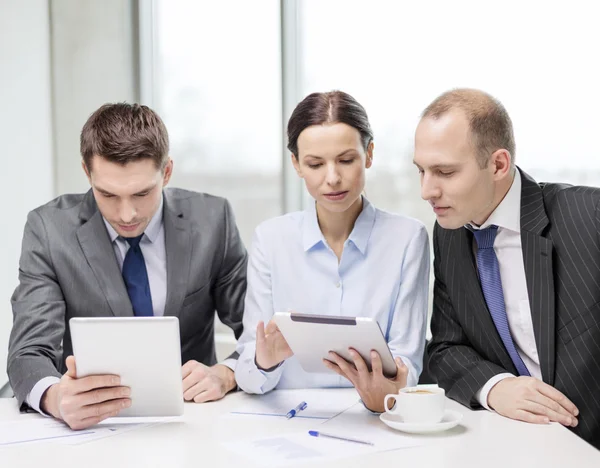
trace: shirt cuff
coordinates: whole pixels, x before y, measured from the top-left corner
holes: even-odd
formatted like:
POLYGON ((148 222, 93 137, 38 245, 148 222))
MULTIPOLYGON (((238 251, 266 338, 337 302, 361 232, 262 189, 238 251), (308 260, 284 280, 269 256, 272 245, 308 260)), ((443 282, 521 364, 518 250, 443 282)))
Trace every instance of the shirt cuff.
POLYGON ((487 382, 475 395, 475 397, 480 404, 482 406, 488 410, 494 411, 487 403, 489 393, 493 387, 495 385, 502 380, 506 379, 504 378, 514 377, 514 375, 507 373, 501 373, 503 374, 498 374, 491 378, 487 382))
POLYGON ((27 396, 26 399, 27 404, 33 409, 44 416, 49 417, 51 416, 45 413, 41 409, 41 401, 42 397, 48 388, 55 384, 59 383, 60 379, 54 376, 51 376, 40 379, 35 385, 27 396))
POLYGON ((226 359, 221 362, 217 364, 223 365, 227 367, 234 372, 235 372, 237 361, 236 359, 226 359))

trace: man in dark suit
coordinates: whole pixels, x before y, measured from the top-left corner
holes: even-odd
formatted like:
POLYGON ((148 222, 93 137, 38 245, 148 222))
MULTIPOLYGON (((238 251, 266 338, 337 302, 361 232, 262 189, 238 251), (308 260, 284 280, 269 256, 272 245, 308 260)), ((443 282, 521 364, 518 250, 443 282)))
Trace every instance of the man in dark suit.
POLYGON ((130 405, 128 388, 121 386, 117 376, 77 377, 68 322, 71 317, 147 316, 177 316, 180 324, 184 399, 199 402, 217 399, 235 387, 235 355, 221 364, 216 364, 214 337, 214 311, 240 337, 246 284, 247 255, 239 235, 229 203, 223 198, 177 189, 166 189, 173 170, 167 131, 159 116, 146 106, 123 104, 106 104, 99 109, 86 121, 81 134, 82 165, 93 189, 84 194, 61 196, 30 213, 25 227, 19 273, 19 283, 12 298, 14 321, 9 344, 8 375, 19 404, 53 416, 78 429, 86 428, 130 405))
POLYGON ((426 108, 416 131, 414 161, 421 175, 422 197, 432 205, 438 220, 434 229, 435 279, 429 369, 450 397, 471 408, 487 408, 507 417, 534 423, 559 422, 600 448, 600 189, 561 184, 539 184, 515 165, 515 146, 511 121, 502 104, 479 90, 459 89, 442 94, 426 108))

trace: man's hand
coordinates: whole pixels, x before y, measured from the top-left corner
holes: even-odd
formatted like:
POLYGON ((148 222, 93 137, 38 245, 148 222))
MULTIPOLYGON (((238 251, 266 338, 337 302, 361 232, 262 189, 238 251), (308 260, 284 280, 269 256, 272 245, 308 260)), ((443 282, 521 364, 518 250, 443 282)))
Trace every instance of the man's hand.
POLYGON ((543 424, 551 421, 558 422, 566 426, 575 427, 578 423, 576 416, 580 413, 575 405, 563 394, 549 385, 535 378, 525 376, 505 378, 493 386, 488 395, 488 405, 498 413, 509 418, 537 424, 543 424))
POLYGON ((278 328, 274 320, 270 320, 265 329, 264 322, 260 321, 257 325, 256 334, 256 362, 263 370, 268 369, 291 357, 293 353, 287 342, 278 328))
POLYGON ((369 371, 365 362, 357 351, 351 348, 349 350, 353 360, 353 363, 348 362, 343 358, 334 352, 329 352, 330 360, 324 360, 325 365, 330 369, 349 380, 357 390, 365 406, 372 411, 379 412, 385 412, 384 399, 386 395, 396 393, 407 385, 408 369, 398 356, 395 360, 397 367, 397 374, 393 379, 389 379, 383 375, 382 362, 379 354, 375 351, 371 351, 371 358, 372 372, 369 371))
POLYGON ((197 403, 212 401, 223 398, 227 393, 236 387, 234 372, 226 366, 219 364, 209 367, 194 360, 189 360, 182 368, 183 390, 183 396, 186 401, 193 401, 197 403))
POLYGON ((120 386, 120 377, 115 375, 97 375, 77 378, 75 359, 72 355, 66 359, 67 371, 62 377, 59 383, 53 385, 43 394, 41 402, 41 409, 55 418, 64 421, 71 429, 80 430, 94 425, 107 418, 115 416, 124 408, 128 408, 131 404, 129 387, 120 386))

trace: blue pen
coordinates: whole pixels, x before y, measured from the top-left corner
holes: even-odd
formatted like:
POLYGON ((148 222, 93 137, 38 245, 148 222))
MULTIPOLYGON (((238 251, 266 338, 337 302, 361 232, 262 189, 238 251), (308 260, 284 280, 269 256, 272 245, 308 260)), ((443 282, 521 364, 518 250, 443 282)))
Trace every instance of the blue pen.
POLYGON ((287 419, 289 419, 293 417, 298 413, 303 410, 307 407, 307 403, 304 401, 299 404, 293 409, 290 410, 286 415, 287 419))
POLYGON ((362 440, 348 437, 337 436, 332 434, 324 433, 323 432, 310 430, 309 435, 316 437, 324 437, 339 440, 357 443, 368 445, 375 445, 371 442, 362 440))

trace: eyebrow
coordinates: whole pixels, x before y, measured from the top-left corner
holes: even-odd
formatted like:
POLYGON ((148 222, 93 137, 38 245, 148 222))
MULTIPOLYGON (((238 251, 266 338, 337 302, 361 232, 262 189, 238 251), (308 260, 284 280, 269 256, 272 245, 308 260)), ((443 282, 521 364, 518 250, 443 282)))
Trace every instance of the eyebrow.
MULTIPOLYGON (((152 190, 156 187, 156 183, 154 183, 154 184, 148 187, 133 194, 134 195, 138 195, 146 193, 152 190)), ((100 187, 96 186, 95 189, 105 195, 109 195, 114 196, 116 195, 100 187)))
MULTIPOLYGON (((437 164, 432 166, 428 169, 433 170, 438 170, 443 169, 441 170, 455 169, 461 165, 455 164, 437 164)), ((422 169, 420 165, 418 164, 413 160, 413 164, 419 168, 422 169)))
MULTIPOLYGON (((341 157, 351 152, 355 152, 357 151, 353 148, 350 148, 335 156, 336 158, 341 157)), ((308 154, 304 156, 306 158, 310 157, 316 159, 323 159, 322 157, 310 154, 308 154)))

